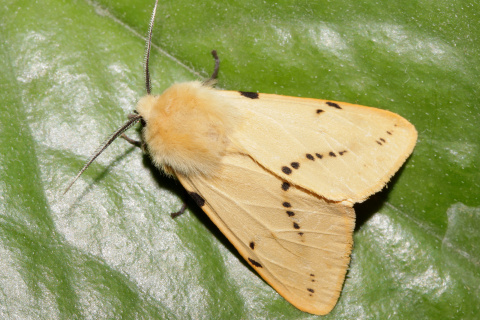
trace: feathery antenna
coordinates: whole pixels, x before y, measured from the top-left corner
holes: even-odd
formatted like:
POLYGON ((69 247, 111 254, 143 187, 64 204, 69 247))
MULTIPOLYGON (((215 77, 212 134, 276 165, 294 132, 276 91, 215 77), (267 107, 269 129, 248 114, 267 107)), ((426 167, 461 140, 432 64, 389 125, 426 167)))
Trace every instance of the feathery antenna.
MULTIPOLYGON (((123 134, 127 130, 140 120, 143 118, 137 114, 129 115, 129 120, 119 128, 112 134, 101 144, 72 181, 65 190, 64 194, 68 191, 75 182, 81 175, 102 152, 117 138, 123 134)), ((145 55, 145 83, 147 94, 151 94, 151 85, 149 67, 149 61, 151 49, 151 44, 153 29, 156 13, 158 2, 158 0, 156 0, 153 10, 149 26, 149 29, 147 37, 145 55)))
POLYGON ((158 3, 158 0, 156 0, 155 3, 150 21, 148 34, 147 37, 145 56, 145 81, 147 94, 151 94, 151 85, 149 67, 149 62, 151 47, 151 43, 156 12, 158 3))
POLYGON ((129 118, 129 120, 119 128, 112 134, 101 144, 79 172, 73 180, 64 191, 64 195, 68 191, 75 182, 81 175, 99 155, 119 136, 131 127, 137 122, 143 118, 139 115, 136 114, 129 118))
POLYGON ((216 50, 212 50, 211 52, 212 56, 214 59, 215 63, 214 70, 211 76, 207 79, 202 82, 203 85, 208 86, 213 86, 216 84, 216 80, 218 76, 219 70, 220 61, 216 50))

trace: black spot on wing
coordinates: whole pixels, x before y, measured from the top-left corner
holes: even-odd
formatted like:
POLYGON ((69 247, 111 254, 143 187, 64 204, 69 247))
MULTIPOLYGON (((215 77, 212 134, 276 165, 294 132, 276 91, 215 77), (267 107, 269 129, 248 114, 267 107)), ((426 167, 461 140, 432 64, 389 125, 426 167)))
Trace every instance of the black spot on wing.
POLYGON ((199 207, 203 207, 205 205, 205 201, 198 193, 194 192, 188 192, 189 194, 199 207))
MULTIPOLYGON (((283 166, 281 170, 282 170, 282 172, 289 175, 292 174, 293 170, 291 169, 299 169, 301 165, 301 161, 295 161, 290 163, 290 166, 283 166)), ((308 160, 315 161, 315 157, 319 159, 323 159, 324 158, 324 154, 322 153, 315 152, 315 153, 311 152, 313 153, 306 153, 305 156, 308 160)), ((337 151, 330 151, 325 155, 327 155, 332 158, 336 158, 337 156, 337 151)), ((342 151, 338 151, 338 156, 342 156, 348 152, 347 150, 340 150, 342 151)), ((382 137, 380 140, 377 140, 378 142, 385 141, 382 137)))
MULTIPOLYGON (((311 292, 310 293, 314 293, 315 292, 314 289, 310 288, 307 288, 307 291, 311 292)), ((310 294, 310 295, 311 295, 312 294, 310 294)))
POLYGON ((318 114, 320 114, 321 113, 325 111, 321 109, 317 109, 316 112, 318 114))
POLYGON ((259 98, 259 94, 256 92, 251 92, 239 91, 240 94, 245 97, 252 99, 257 99, 259 98))
MULTIPOLYGON (((283 201, 282 204, 283 207, 287 209, 285 212, 289 218, 292 218, 297 215, 295 213, 292 209, 294 207, 290 201, 283 201)), ((297 230, 301 229, 301 227, 298 221, 293 221, 293 219, 291 221, 294 229, 297 230)), ((304 233, 305 232, 298 232, 298 234, 301 238, 301 241, 305 241, 304 237, 303 239, 304 233)), ((291 185, 286 182, 284 182, 284 184, 287 183, 290 189, 291 185)), ((289 194, 285 194, 286 197, 289 194)), ((282 184, 282 188, 283 190, 283 186, 282 184)))
POLYGON ((252 250, 254 250, 255 246, 255 244, 252 240, 252 243, 251 241, 249 245, 252 250))
MULTIPOLYGON (((386 143, 386 140, 384 138, 380 137, 379 140, 376 140, 377 144, 382 145, 386 143)), ((388 134, 388 131, 387 132, 388 134)))
POLYGON ((328 101, 327 100, 326 104, 331 107, 337 108, 338 109, 342 109, 337 103, 328 101))
POLYGON ((386 131, 387 134, 392 135, 392 132, 388 131, 386 131))
POLYGON ((254 260, 250 258, 248 258, 249 262, 254 266, 260 268, 264 267, 261 265, 261 264, 254 260))
POLYGON ((282 172, 288 175, 292 173, 292 171, 289 167, 285 166, 283 166, 281 170, 282 170, 282 172))
POLYGON ((282 189, 282 190, 286 191, 290 188, 290 184, 287 182, 283 182, 281 187, 282 189))

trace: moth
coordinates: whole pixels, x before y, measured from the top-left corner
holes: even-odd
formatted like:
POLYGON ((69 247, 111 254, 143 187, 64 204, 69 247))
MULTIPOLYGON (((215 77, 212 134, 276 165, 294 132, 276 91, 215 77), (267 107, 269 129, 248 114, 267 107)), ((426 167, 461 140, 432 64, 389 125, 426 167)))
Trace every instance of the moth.
POLYGON ((152 33, 158 1, 156 0, 151 19, 147 42, 145 70, 147 95, 140 99, 134 112, 125 123, 104 142, 80 171, 67 190, 99 155, 119 136, 144 149, 158 168, 177 178, 195 201, 218 227, 255 271, 281 295, 298 309, 314 314, 324 315, 331 311, 339 298, 349 263, 352 248, 355 217, 353 205, 380 191, 410 155, 416 143, 417 133, 413 125, 399 115, 384 110, 327 100, 300 98, 251 92, 217 90, 213 86, 219 67, 219 58, 213 50, 216 65, 212 77, 203 83, 198 81, 174 84, 160 95, 152 95, 150 87, 149 60, 152 33), (125 136, 124 132, 138 122, 142 125, 142 141, 135 141, 125 136))

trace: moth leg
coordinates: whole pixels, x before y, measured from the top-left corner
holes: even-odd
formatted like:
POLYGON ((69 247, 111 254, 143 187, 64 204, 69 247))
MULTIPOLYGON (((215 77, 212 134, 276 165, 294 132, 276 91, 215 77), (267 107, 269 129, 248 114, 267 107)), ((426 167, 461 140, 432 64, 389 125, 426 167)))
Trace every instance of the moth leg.
MULTIPOLYGON (((123 133, 120 137, 122 138, 131 144, 142 149, 143 151, 147 150, 145 148, 145 143, 144 143, 141 141, 135 140, 130 138, 124 134, 123 133)), ((182 205, 182 206, 179 211, 171 213, 171 216, 173 219, 184 213, 187 207, 187 204, 184 202, 182 205)))
POLYGON ((141 141, 135 140, 130 138, 124 134, 123 133, 120 137, 122 138, 131 144, 135 146, 143 149, 143 143, 141 141))
POLYGON ((173 219, 184 213, 187 207, 187 204, 184 202, 180 210, 176 212, 171 213, 171 216, 173 219))
MULTIPOLYGON (((122 134, 121 137, 122 138, 131 144, 142 149, 143 151, 147 150, 145 148, 145 143, 141 141, 135 140, 130 138, 124 134, 122 134)), ((174 218, 175 218, 184 213, 187 207, 187 204, 184 202, 182 205, 182 206, 179 211, 171 213, 171 217, 174 218)))
POLYGON ((204 85, 208 85, 215 84, 215 80, 216 80, 218 76, 219 70, 220 61, 218 56, 216 50, 212 50, 212 52, 211 53, 214 59, 215 63, 214 70, 210 78, 205 80, 203 83, 204 85))

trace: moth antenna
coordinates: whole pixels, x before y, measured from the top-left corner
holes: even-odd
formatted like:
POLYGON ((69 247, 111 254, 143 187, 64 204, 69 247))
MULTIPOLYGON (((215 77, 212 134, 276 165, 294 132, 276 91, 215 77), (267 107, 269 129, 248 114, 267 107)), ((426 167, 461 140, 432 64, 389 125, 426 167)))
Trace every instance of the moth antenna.
POLYGON ((219 71, 220 61, 216 50, 212 50, 211 53, 215 61, 214 71, 211 76, 210 79, 211 80, 216 80, 218 76, 219 71))
POLYGON ((96 150, 90 158, 85 164, 73 180, 68 186, 65 190, 63 194, 65 194, 71 187, 80 176, 101 153, 117 138, 137 122, 143 118, 139 115, 132 115, 134 116, 129 116, 129 120, 108 137, 96 150))
POLYGON ((155 3, 149 25, 149 29, 147 37, 145 53, 145 82, 147 94, 151 94, 151 85, 149 67, 149 62, 151 47, 151 43, 156 12, 158 3, 158 0, 156 0, 155 3))
POLYGON ((219 71, 220 61, 216 50, 212 50, 211 53, 215 61, 214 71, 213 72, 210 78, 203 81, 203 85, 206 85, 215 84, 216 80, 218 76, 219 71))

